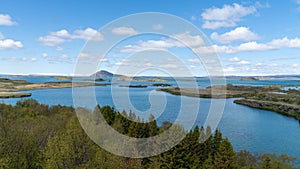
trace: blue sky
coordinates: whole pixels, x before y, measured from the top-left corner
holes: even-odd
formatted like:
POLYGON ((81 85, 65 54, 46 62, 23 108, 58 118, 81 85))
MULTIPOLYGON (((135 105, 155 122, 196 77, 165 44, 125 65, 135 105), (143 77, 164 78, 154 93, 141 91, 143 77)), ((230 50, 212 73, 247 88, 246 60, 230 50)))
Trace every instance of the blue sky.
MULTIPOLYGON (((97 31, 103 26, 120 17, 141 12, 159 12, 172 14, 182 18, 192 23, 204 33, 218 54, 225 74, 230 75, 262 75, 285 74, 300 74, 300 0, 288 0, 283 3, 277 0, 259 1, 240 1, 220 0, 216 1, 206 0, 192 0, 188 1, 170 0, 161 1, 155 0, 148 1, 142 0, 136 0, 126 1, 122 0, 100 1, 67 0, 63 1, 43 1, 33 0, 23 1, 10 0, 12 1, 0 0, 0 74, 52 74, 73 75, 77 57, 86 57, 81 51, 89 38, 96 34, 99 41, 104 41, 103 35, 97 31)), ((114 71, 119 66, 124 64, 129 53, 140 52, 141 47, 163 43, 169 45, 157 47, 151 47, 151 50, 169 50, 181 56, 184 61, 196 75, 201 75, 202 68, 195 69, 197 62, 191 58, 185 58, 191 53, 172 42, 168 38, 153 36, 138 36, 119 44, 105 56, 102 63, 109 62, 99 68, 114 71), (121 59, 109 59, 117 56, 124 57, 121 59)), ((116 34, 136 35, 140 31, 126 25, 114 30, 116 34)), ((198 36, 183 32, 176 37, 196 42, 198 36)), ((175 63, 170 62, 155 66, 162 68, 178 69, 175 63)), ((141 67, 152 66, 151 61, 154 57, 148 62, 142 63, 141 67)), ((156 29, 162 29, 166 26, 159 22, 156 29)))

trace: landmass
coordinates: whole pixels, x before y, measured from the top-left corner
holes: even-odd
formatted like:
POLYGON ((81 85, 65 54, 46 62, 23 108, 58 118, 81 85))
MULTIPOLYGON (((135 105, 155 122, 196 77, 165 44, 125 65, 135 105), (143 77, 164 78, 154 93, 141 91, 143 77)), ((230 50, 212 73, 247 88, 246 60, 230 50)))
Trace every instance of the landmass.
POLYGON ((146 88, 149 86, 145 85, 120 85, 120 87, 124 87, 135 88, 146 88))
POLYGON ((0 98, 16 98, 27 97, 31 96, 31 93, 24 92, 20 92, 20 91, 31 90, 41 89, 60 88, 67 88, 76 87, 95 86, 105 86, 109 84, 98 84, 87 82, 74 82, 76 83, 68 82, 54 82, 36 83, 32 83, 22 80, 11 80, 7 78, 0 78, 0 98))
POLYGON ((239 80, 248 81, 256 81, 260 80, 260 79, 253 77, 244 77, 239 80))
POLYGON ((218 85, 210 87, 208 87, 205 89, 184 88, 177 88, 179 87, 171 88, 161 88, 156 90, 161 91, 167 92, 174 95, 180 95, 193 97, 206 98, 239 98, 243 97, 254 96, 255 94, 267 91, 272 92, 279 92, 281 91, 280 87, 276 86, 266 86, 262 87, 258 86, 236 86, 229 84, 225 86, 221 85, 218 85), (214 91, 214 93, 211 92, 214 91))
POLYGON ((280 86, 235 86, 230 84, 225 86, 215 86, 209 87, 205 89, 183 88, 161 88, 156 90, 167 92, 174 95, 180 95, 192 97, 207 98, 240 98, 234 101, 234 103, 243 105, 255 108, 273 111, 284 115, 292 117, 300 121, 300 90, 290 90, 286 91, 281 89, 280 86), (221 94, 212 94, 212 89, 217 93, 221 94))
POLYGON ((31 93, 23 92, 0 92, 0 98, 17 98, 30 97, 31 95, 31 93))
POLYGON ((67 77, 64 76, 60 77, 56 77, 53 79, 60 81, 68 81, 72 80, 72 77, 67 77))
POLYGON ((172 86, 171 84, 161 83, 156 83, 151 85, 154 86, 165 87, 172 86))

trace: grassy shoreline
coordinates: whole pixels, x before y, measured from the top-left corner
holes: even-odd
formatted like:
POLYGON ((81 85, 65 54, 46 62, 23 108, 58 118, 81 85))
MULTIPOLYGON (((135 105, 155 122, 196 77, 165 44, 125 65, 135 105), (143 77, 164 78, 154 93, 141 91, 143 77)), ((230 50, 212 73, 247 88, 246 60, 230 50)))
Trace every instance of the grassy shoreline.
POLYGON ((280 87, 276 86, 239 86, 227 85, 225 86, 215 86, 209 87, 205 89, 181 88, 161 88, 156 90, 169 93, 173 95, 179 95, 191 97, 204 98, 243 98, 241 99, 234 100, 234 103, 243 105, 255 108, 276 112, 289 117, 292 117, 300 121, 300 91, 294 90, 283 91, 280 87), (221 93, 219 94, 212 94, 212 90, 216 93, 221 93))

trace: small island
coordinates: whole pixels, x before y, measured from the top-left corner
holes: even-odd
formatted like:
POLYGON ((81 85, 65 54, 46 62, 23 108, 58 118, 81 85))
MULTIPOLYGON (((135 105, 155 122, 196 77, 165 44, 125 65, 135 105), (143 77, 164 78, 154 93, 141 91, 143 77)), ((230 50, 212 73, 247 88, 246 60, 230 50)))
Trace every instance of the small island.
POLYGON ((260 80, 260 79, 253 77, 244 77, 239 80, 246 81, 256 81, 260 80))
POLYGON ((124 87, 135 88, 146 88, 149 86, 145 85, 120 85, 120 87, 124 87))
POLYGON ((161 87, 166 87, 173 86, 171 84, 161 83, 154 83, 156 84, 152 84, 152 86, 161 87))
POLYGON ((0 98, 19 98, 30 97, 31 95, 31 93, 23 92, 0 92, 0 98))
POLYGON ((68 81, 72 80, 72 77, 62 76, 60 77, 55 77, 54 79, 58 81, 68 81))

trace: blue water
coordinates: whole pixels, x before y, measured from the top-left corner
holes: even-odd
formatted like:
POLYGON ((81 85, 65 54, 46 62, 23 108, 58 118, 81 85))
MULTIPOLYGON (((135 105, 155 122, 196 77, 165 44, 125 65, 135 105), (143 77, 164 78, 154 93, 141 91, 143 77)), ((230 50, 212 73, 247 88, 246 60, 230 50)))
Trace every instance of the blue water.
MULTIPOLYGON (((224 112, 218 127, 222 131, 223 135, 229 138, 233 145, 236 151, 245 149, 253 153, 262 153, 266 152, 275 153, 283 153, 300 158, 300 125, 298 121, 292 118, 286 117, 273 112, 251 108, 233 103, 233 99, 227 99, 224 112)), ((156 87, 150 86, 146 88, 134 88, 118 87, 122 84, 114 83, 113 86, 120 96, 124 94, 128 89, 130 94, 129 98, 138 115, 145 119, 150 115, 142 112, 151 109, 151 100, 150 96, 155 99, 165 98, 166 106, 160 117, 155 111, 149 112, 158 117, 158 123, 160 124, 164 121, 174 122, 178 114, 180 106, 181 97, 162 92, 155 91, 156 87)), ((33 98, 44 104, 55 105, 57 104, 73 106, 72 88, 64 88, 62 89, 52 89, 34 90, 30 91, 32 94, 31 98, 33 98)), ((283 85, 300 86, 300 81, 294 80, 280 81, 276 80, 272 81, 241 81, 234 79, 230 79, 226 82, 239 85, 283 85)), ((100 86, 95 88, 97 102, 102 106, 106 105, 115 106, 111 93, 111 86, 100 86)), ((211 99, 200 99, 200 106, 198 115, 196 118, 196 124, 203 125, 211 104, 211 99)), ((82 87, 80 91, 82 92, 82 100, 88 100, 89 96, 85 92, 94 87, 82 87)), ((209 85, 209 79, 198 79, 200 88, 209 85)), ((187 125, 191 120, 188 113, 181 119, 183 125, 187 125)), ((15 104, 19 99, 0 99, 0 101, 9 104, 15 104)), ((192 98, 184 97, 191 103, 195 101, 199 101, 199 98, 192 98)), ((124 105, 121 109, 130 110, 130 106, 124 105)), ((149 84, 149 82, 134 82, 134 84, 149 84)), ((175 80, 170 83, 176 86, 175 80)), ((194 105, 186 105, 188 107, 194 105)), ((39 79, 41 81, 46 79, 39 79)))

